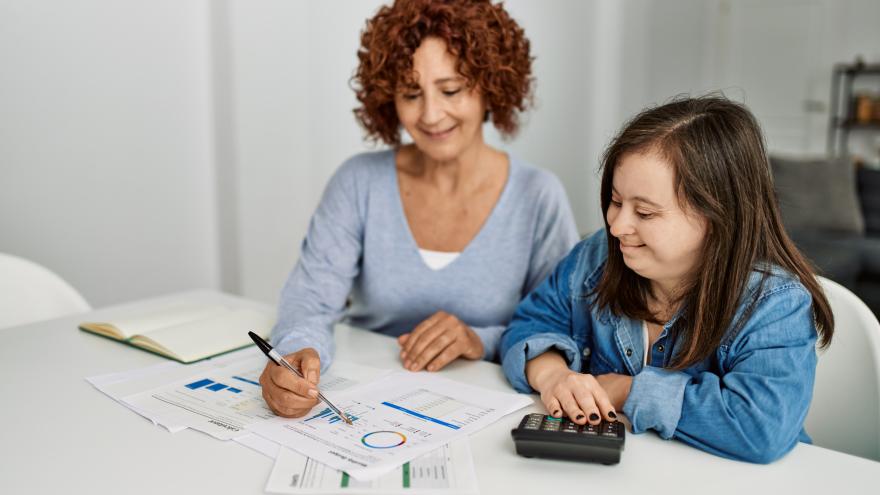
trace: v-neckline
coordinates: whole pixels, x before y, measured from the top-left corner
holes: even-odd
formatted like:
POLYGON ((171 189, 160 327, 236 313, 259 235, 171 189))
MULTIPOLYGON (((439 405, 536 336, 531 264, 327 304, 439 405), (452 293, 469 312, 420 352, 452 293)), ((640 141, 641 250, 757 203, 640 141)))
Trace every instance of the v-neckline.
POLYGON ((403 204, 403 201, 398 178, 396 162, 397 150, 390 150, 389 154, 391 163, 391 169, 393 188, 396 197, 397 213, 410 245, 410 253, 418 259, 420 265, 426 270, 433 273, 438 273, 448 270, 455 265, 469 252, 473 251, 481 238, 485 236, 485 232, 491 227, 497 214, 507 197, 514 171, 514 159, 510 154, 506 154, 508 165, 507 176, 501 193, 478 231, 468 242, 456 258, 444 267, 437 270, 432 269, 426 264, 419 251, 421 248, 417 243, 410 227, 403 204))

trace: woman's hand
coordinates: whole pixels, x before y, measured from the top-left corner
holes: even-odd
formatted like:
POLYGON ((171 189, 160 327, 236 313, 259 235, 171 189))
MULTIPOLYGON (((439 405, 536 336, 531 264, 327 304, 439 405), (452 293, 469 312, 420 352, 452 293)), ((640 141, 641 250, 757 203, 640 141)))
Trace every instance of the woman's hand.
POLYGON ((410 333, 399 336, 398 341, 401 347, 400 356, 405 368, 411 371, 418 371, 424 369, 431 371, 437 371, 459 357, 475 360, 483 357, 484 351, 482 341, 474 331, 455 316, 441 311, 439 311, 422 322, 410 333))
POLYGON ((617 419, 614 406, 605 390, 595 376, 575 372, 569 369, 564 358, 557 351, 549 351, 529 361, 526 365, 526 376, 531 386, 540 393, 542 402, 553 417, 560 417, 564 414, 577 424, 598 424, 603 417, 610 422, 617 419))
POLYGON ((318 391, 317 387, 320 377, 320 359, 316 350, 312 348, 305 348, 284 357, 291 365, 302 373, 305 379, 298 377, 282 366, 276 364, 270 360, 267 364, 259 380, 262 387, 262 395, 270 409, 277 415, 290 418, 301 417, 317 404, 318 391))

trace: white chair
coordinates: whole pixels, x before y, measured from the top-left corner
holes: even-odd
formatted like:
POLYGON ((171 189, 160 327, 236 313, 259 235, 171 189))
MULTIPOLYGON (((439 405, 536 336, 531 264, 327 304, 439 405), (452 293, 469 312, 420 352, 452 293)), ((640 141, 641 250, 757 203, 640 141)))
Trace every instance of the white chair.
POLYGON ((835 317, 835 330, 831 345, 828 349, 819 353, 813 401, 805 422, 805 429, 816 445, 866 458, 880 461, 880 323, 868 307, 856 296, 846 288, 830 280, 818 277, 835 317))
POLYGON ((77 291, 60 277, 45 267, 25 259, 0 252, 0 329, 63 316, 70 314, 88 311, 92 308, 77 291))

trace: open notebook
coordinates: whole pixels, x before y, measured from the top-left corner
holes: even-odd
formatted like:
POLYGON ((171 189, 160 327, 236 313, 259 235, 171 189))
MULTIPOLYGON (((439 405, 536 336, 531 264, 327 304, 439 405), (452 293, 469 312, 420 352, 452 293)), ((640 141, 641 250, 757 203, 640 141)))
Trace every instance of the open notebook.
POLYGON ((191 304, 174 306, 152 312, 115 319, 111 322, 84 322, 79 325, 79 329, 106 337, 185 363, 189 363, 248 346, 253 343, 246 332, 253 331, 266 339, 274 323, 274 316, 264 312, 247 309, 232 309, 217 305, 197 305, 191 304))

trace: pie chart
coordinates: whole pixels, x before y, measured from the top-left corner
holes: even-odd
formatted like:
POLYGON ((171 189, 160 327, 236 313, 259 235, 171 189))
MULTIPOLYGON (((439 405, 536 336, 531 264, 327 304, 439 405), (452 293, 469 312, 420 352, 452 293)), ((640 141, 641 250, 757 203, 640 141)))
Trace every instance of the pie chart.
POLYGON ((406 440, 405 436, 399 432, 383 430, 384 431, 376 431, 367 433, 361 438, 361 442, 367 447, 375 449, 387 449, 397 447, 404 444, 406 440))

